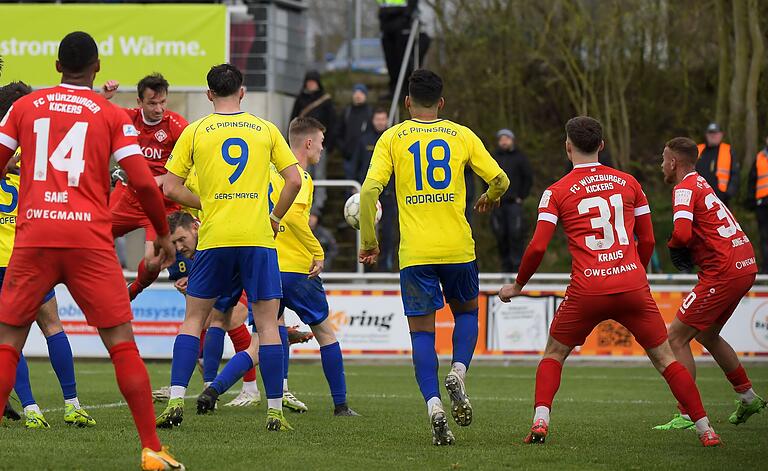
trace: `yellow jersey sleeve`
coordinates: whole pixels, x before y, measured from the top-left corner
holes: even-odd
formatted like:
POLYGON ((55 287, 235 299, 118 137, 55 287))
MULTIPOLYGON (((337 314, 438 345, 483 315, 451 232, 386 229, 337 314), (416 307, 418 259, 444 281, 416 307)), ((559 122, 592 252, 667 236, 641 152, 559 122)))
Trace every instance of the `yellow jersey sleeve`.
MULTIPOLYGON (((200 196, 199 183, 197 175, 194 166, 190 170, 188 175, 184 183, 184 185, 193 193, 200 196)), ((184 207, 184 210, 194 216, 198 221, 202 221, 202 211, 196 208, 188 207, 184 207)))
POLYGON ((369 168, 366 177, 377 181, 384 186, 387 185, 394 170, 393 159, 390 151, 393 133, 394 128, 390 128, 380 137, 376 144, 369 168))
POLYGON ((469 159, 468 163, 472 170, 487 183, 491 181, 500 174, 502 170, 494 158, 490 154, 484 144, 476 134, 468 128, 461 127, 462 133, 467 144, 469 159))
POLYGON ((19 197, 18 191, 19 185, 19 176, 15 174, 7 174, 6 178, 0 180, 0 267, 7 267, 14 247, 16 224, 16 220, 19 197))
MULTIPOLYGON (((313 192, 313 182, 307 171, 299 168, 302 179, 302 188, 280 224, 276 241, 278 260, 281 272, 287 272, 307 274, 314 259, 324 259, 322 247, 312 233, 309 227, 309 221, 313 192)), ((271 169, 269 194, 270 200, 270 209, 276 204, 284 187, 284 180, 273 165, 271 169)))
POLYGON ((276 170, 280 172, 292 165, 298 164, 296 159, 287 143, 285 139, 274 124, 269 121, 267 124, 272 141, 273 144, 270 159, 271 163, 275 166, 276 170))
POLYGON ((200 119, 185 128, 179 137, 166 163, 166 169, 173 174, 182 178, 186 178, 189 174, 191 169, 194 166, 192 153, 195 131, 200 124, 200 119))

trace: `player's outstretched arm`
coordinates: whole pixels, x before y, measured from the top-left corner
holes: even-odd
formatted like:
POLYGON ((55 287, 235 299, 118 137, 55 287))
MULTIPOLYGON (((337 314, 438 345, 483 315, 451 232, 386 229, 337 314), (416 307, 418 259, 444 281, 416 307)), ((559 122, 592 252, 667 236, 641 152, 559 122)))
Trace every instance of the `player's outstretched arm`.
POLYGON ((375 217, 377 210, 376 203, 384 188, 381 182, 371 178, 366 178, 362 186, 360 196, 360 217, 361 247, 359 255, 359 262, 366 264, 372 264, 376 262, 376 258, 379 253, 378 242, 376 237, 375 224, 375 217))
POLYGON ((184 185, 185 180, 169 171, 164 177, 163 182, 163 191, 166 197, 184 206, 197 209, 202 209, 199 196, 195 194, 184 185))
POLYGON ((637 238, 637 248, 639 257, 643 267, 647 267, 652 257, 655 245, 655 239, 653 231, 653 227, 650 212, 636 217, 634 231, 637 238))
POLYGON ((545 220, 540 219, 537 224, 533 237, 524 254, 517 276, 515 283, 504 285, 499 292, 499 298, 504 302, 509 302, 511 298, 519 295, 523 288, 537 270, 542 260, 548 245, 556 229, 556 224, 545 220))
POLYGON ((502 171, 488 183, 489 187, 487 191, 480 196, 474 207, 475 210, 481 213, 485 213, 499 206, 501 197, 507 190, 510 184, 509 177, 502 171))
POLYGON ((280 223, 283 217, 285 217, 299 192, 302 184, 301 177, 296 163, 285 168, 279 172, 285 181, 285 185, 280 193, 280 197, 274 207, 270 217, 275 237, 277 235, 280 223))
POLYGON ((109 80, 102 86, 101 90, 102 94, 107 100, 111 100, 115 95, 120 85, 118 81, 114 80, 109 80))

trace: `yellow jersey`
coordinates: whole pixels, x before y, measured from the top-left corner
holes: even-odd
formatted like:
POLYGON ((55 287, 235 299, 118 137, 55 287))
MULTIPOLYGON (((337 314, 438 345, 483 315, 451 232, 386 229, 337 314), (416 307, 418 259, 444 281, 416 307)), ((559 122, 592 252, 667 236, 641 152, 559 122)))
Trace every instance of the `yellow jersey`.
MULTIPOLYGON (((321 245, 313 235, 309 226, 310 213, 313 200, 314 185, 310 174, 299 167, 302 180, 302 186, 292 205, 281 222, 276 242, 280 271, 304 274, 308 274, 312 263, 314 259, 323 260, 324 254, 321 245)), ((270 208, 276 204, 285 185, 283 177, 272 166, 270 178, 270 208)))
POLYGON ((279 172, 297 162, 288 145, 274 124, 245 112, 229 114, 215 113, 195 121, 184 129, 176 143, 166 165, 168 171, 186 180, 194 166, 198 179, 199 195, 204 216, 199 232, 198 250, 220 247, 254 246, 276 248, 269 216, 269 203, 268 192, 271 162, 279 172))
POLYGON ((400 241, 399 257, 401 269, 416 265, 471 262, 475 259, 475 246, 470 227, 465 217, 466 191, 464 177, 464 169, 467 164, 487 183, 503 172, 480 140, 470 129, 447 120, 422 121, 410 119, 385 131, 376 144, 367 176, 385 186, 395 174, 395 190, 399 213, 400 241))
POLYGON ((8 173, 4 179, 0 180, 0 267, 7 267, 9 262, 14 245, 18 202, 19 175, 8 173))
MULTIPOLYGON (((191 192, 200 197, 199 182, 194 165, 190 170, 190 171, 184 184, 191 192)), ((196 208, 184 206, 182 209, 190 214, 194 217, 199 221, 202 221, 202 210, 196 208)))

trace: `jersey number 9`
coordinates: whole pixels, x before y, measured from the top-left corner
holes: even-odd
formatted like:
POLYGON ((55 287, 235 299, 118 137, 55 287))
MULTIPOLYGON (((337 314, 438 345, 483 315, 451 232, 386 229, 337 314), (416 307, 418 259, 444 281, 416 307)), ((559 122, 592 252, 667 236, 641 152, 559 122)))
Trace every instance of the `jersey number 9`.
MULTIPOLYGON (((436 139, 429 142, 426 147, 426 157, 428 164, 426 173, 428 182, 431 187, 436 190, 443 190, 447 188, 451 181, 450 155, 451 153, 448 143, 442 139, 436 139), (434 152, 436 148, 442 148, 443 159, 435 159, 434 152), (442 179, 436 178, 436 169, 442 169, 442 179)), ((421 153, 421 141, 416 141, 407 149, 413 156, 414 160, 415 182, 417 191, 423 191, 423 183, 421 153)))
POLYGON ((6 213, 10 213, 14 211, 18 204, 18 190, 6 180, 0 180, 0 188, 11 197, 11 201, 6 205, 0 204, 0 212, 6 213))
POLYGON ((228 164, 236 167, 233 173, 229 178, 230 184, 234 184, 242 174, 247 164, 249 153, 248 145, 242 138, 228 138, 223 142, 221 151, 224 161, 228 164), (231 153, 231 147, 240 147, 239 157, 233 157, 231 153))

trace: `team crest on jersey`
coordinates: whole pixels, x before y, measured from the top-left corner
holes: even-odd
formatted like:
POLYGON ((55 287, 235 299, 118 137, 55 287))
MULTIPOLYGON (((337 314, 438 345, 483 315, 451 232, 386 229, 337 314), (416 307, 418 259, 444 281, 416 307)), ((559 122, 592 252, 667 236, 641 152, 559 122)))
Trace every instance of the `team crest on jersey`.
POLYGON ((137 129, 131 124, 127 124, 123 125, 123 132, 124 136, 139 136, 139 133, 137 129))
POLYGON ((167 133, 164 130, 160 129, 162 130, 158 130, 154 135, 158 142, 162 142, 168 138, 168 137, 167 133))
POLYGON ((541 208, 547 208, 549 205, 550 199, 552 194, 551 190, 545 190, 543 193, 538 207, 541 208))

